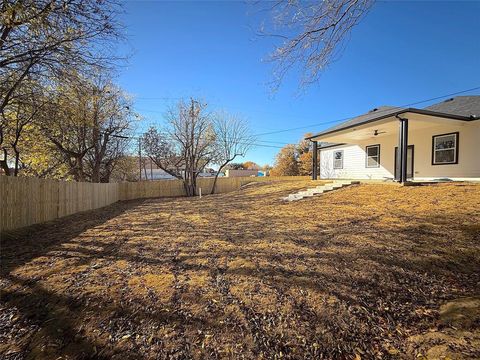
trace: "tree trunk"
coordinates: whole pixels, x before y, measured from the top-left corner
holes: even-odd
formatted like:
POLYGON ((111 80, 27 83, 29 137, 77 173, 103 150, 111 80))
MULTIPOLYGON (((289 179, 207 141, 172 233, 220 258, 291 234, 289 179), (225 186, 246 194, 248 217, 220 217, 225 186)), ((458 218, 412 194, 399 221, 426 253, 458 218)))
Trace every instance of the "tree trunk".
POLYGON ((18 176, 19 168, 19 162, 20 154, 18 150, 15 145, 14 150, 15 154, 15 158, 14 175, 12 175, 16 177, 18 176))
POLYGON ((3 153, 4 159, 5 160, 1 160, 0 163, 1 168, 3 169, 6 176, 10 176, 10 168, 8 167, 7 156, 8 156, 7 151, 6 149, 2 149, 4 154, 3 153))
POLYGON ((85 180, 85 175, 83 169, 83 156, 78 156, 76 159, 75 170, 75 174, 74 176, 76 181, 79 182, 84 182, 85 180))
POLYGON ((217 181, 218 178, 220 173, 223 169, 228 163, 229 162, 225 163, 221 166, 219 168, 215 176, 212 188, 210 194, 214 194, 217 181))
POLYGON ((220 173, 226 165, 227 165, 234 160, 237 155, 236 154, 233 158, 229 159, 220 166, 215 176, 215 177, 211 192, 210 194, 214 194, 215 188, 217 181, 218 177, 220 173))
POLYGON ((215 189, 217 181, 220 171, 220 169, 219 169, 216 174, 214 180, 210 194, 214 194, 215 193, 215 189))
POLYGON ((183 178, 184 184, 184 189, 185 187, 186 194, 189 198, 196 195, 196 174, 192 171, 185 171, 184 180, 183 178))
POLYGON ((186 196, 189 197, 195 196, 195 189, 194 185, 188 182, 186 181, 188 180, 184 180, 184 187, 186 192, 186 196))
POLYGON ((94 164, 92 170, 91 178, 91 182, 96 183, 102 182, 100 180, 101 177, 100 172, 101 163, 96 159, 95 159, 94 164))

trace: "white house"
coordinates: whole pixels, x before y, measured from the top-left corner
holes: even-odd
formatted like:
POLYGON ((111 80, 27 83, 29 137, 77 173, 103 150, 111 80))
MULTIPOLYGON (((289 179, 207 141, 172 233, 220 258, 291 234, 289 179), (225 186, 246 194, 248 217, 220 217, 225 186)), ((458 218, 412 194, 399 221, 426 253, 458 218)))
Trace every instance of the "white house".
POLYGON ((412 180, 438 180, 442 179, 461 180, 480 180, 480 96, 458 96, 422 109, 382 106, 307 138, 313 142, 314 153, 313 158, 313 179, 339 178, 350 179, 394 179, 401 182, 412 180))

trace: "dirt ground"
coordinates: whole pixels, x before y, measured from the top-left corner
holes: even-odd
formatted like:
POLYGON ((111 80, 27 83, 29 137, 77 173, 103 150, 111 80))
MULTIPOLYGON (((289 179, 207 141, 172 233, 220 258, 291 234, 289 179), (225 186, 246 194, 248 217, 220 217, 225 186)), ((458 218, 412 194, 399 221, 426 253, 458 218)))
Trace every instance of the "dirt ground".
POLYGON ((313 185, 308 181, 287 181, 252 185, 233 193, 190 199, 155 199, 120 203, 100 210, 75 215, 2 238, 1 250, 0 359, 74 359, 78 358, 149 359, 268 359, 285 358, 366 359, 377 358, 410 359, 480 359, 480 185, 455 184, 409 187, 381 184, 361 184, 298 202, 286 203, 278 199, 294 190, 313 185))

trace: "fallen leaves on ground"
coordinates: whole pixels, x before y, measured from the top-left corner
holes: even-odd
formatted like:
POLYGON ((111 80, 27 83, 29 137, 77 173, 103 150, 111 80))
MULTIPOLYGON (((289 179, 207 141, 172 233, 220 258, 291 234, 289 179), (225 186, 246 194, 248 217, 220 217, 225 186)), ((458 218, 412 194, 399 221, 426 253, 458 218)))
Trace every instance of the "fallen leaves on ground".
POLYGON ((223 358, 241 359, 312 358, 318 359, 427 358, 480 359, 479 333, 480 245, 480 185, 450 184, 410 187, 382 184, 361 184, 298 202, 284 203, 280 197, 312 185, 312 181, 285 181, 252 185, 236 192, 199 198, 155 199, 119 203, 96 211, 79 214, 25 230, 2 239, 1 251, 0 356, 7 359, 38 358, 188 359, 223 358))

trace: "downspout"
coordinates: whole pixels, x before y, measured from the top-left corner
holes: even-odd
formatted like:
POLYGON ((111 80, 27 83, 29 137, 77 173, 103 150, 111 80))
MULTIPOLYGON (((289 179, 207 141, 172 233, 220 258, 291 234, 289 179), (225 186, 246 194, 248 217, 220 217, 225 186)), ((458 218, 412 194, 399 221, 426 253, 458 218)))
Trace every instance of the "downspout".
POLYGON ((313 150, 312 159, 312 180, 317 180, 318 176, 318 158, 317 160, 318 152, 318 142, 316 141, 312 141, 313 145, 313 147, 312 152, 313 150))
POLYGON ((400 121, 399 126, 399 134, 398 153, 398 157, 397 162, 399 166, 399 176, 398 181, 403 184, 407 181, 407 159, 408 137, 408 119, 400 117, 398 114, 394 116, 400 121))

